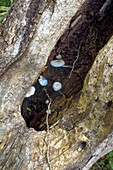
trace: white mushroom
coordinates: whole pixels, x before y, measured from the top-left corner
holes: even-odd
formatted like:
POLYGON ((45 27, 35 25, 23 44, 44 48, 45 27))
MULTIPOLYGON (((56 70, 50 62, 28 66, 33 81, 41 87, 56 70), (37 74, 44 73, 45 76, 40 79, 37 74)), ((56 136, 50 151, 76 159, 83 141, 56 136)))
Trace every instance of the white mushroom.
POLYGON ((51 114, 51 110, 46 110, 47 115, 48 114, 51 114))
POLYGON ((56 57, 56 59, 62 59, 61 53, 60 55, 59 53, 56 57))
POLYGON ((41 86, 46 86, 48 83, 47 79, 45 79, 41 74, 40 77, 38 80, 41 86))
POLYGON ((65 63, 64 60, 63 60, 59 59, 61 60, 53 60, 50 62, 51 66, 56 67, 60 67, 64 66, 65 63))
POLYGON ((53 86, 52 86, 54 90, 54 91, 58 91, 62 88, 62 84, 59 82, 54 82, 53 86))
POLYGON ((31 86, 25 97, 27 97, 27 98, 33 95, 34 95, 35 91, 36 90, 34 86, 31 86))
POLYGON ((65 64, 64 60, 60 59, 58 60, 53 60, 50 62, 51 66, 56 67, 63 67, 72 68, 72 66, 65 65, 65 64))
POLYGON ((47 100, 44 102, 48 105, 49 104, 49 100, 47 100))

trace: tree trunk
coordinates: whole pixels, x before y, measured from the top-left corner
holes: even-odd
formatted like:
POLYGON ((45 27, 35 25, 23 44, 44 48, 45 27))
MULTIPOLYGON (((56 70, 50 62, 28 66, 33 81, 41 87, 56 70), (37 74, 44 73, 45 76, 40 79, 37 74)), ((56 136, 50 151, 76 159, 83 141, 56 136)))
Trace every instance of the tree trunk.
POLYGON ((77 1, 69 0, 50 0, 49 2, 46 0, 19 0, 15 1, 5 18, 2 25, 1 31, 0 48, 1 52, 0 57, 1 62, 0 71, 0 119, 0 169, 7 169, 12 170, 19 169, 23 170, 26 169, 30 170, 53 169, 69 170, 74 169, 87 170, 102 156, 113 149, 113 60, 113 25, 112 21, 113 15, 113 6, 112 1, 101 0, 98 2, 95 0, 81 0, 77 1), (61 57, 67 67, 60 67, 56 68, 51 66, 51 60, 61 57), (39 84, 39 75, 43 75, 48 80, 48 84, 44 87, 39 84), (61 91, 54 91, 52 86, 55 81, 61 82, 62 86, 61 91), (35 94, 27 98, 25 96, 32 84, 36 89, 35 94), (28 105, 32 102, 32 107, 28 105))

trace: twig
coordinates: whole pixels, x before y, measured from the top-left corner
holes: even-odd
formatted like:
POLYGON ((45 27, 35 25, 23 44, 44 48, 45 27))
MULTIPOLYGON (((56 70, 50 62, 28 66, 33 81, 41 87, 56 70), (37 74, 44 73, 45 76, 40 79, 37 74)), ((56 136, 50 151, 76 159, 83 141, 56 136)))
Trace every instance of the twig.
POLYGON ((110 7, 112 3, 112 0, 106 0, 105 2, 97 14, 97 18, 100 22, 101 21, 109 10, 110 7))
POLYGON ((48 108, 46 112, 47 113, 46 120, 47 128, 47 132, 45 138, 45 142, 47 146, 47 161, 49 169, 52 170, 52 168, 50 160, 50 147, 49 142, 50 144, 49 139, 49 132, 50 134, 49 130, 50 130, 48 119, 49 121, 49 114, 51 114, 51 109, 50 108, 52 101, 46 89, 44 87, 44 91, 45 91, 47 96, 49 100, 48 108))
POLYGON ((51 126, 50 127, 49 129, 51 129, 57 125, 58 125, 59 121, 58 121, 51 126))
POLYGON ((80 41, 79 47, 77 51, 78 52, 75 60, 74 60, 72 68, 70 72, 69 78, 71 78, 72 73, 74 70, 76 61, 78 60, 80 52, 81 43, 80 41))

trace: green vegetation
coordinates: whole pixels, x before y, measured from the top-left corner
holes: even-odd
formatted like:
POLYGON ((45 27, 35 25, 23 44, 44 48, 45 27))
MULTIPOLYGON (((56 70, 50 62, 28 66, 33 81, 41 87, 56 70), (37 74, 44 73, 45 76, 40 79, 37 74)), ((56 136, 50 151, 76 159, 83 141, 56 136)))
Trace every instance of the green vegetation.
POLYGON ((96 169, 101 170, 113 170, 113 150, 106 155, 100 158, 97 162, 97 163, 94 164, 90 170, 98 170, 96 169))
POLYGON ((11 5, 13 2, 13 0, 0 0, 0 24, 1 24, 6 13, 9 9, 11 5))
POLYGON ((113 149, 110 153, 109 151, 109 164, 112 170, 113 168, 113 149))
POLYGON ((28 111, 32 111, 31 110, 28 106, 27 109, 28 111))
POLYGON ((13 0, 0 0, 0 6, 3 6, 10 7, 13 2, 13 0))

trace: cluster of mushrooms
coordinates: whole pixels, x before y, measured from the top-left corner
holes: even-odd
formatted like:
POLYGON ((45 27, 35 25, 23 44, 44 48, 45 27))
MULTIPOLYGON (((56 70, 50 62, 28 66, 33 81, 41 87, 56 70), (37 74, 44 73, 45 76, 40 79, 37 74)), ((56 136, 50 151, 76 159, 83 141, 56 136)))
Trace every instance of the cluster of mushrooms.
MULTIPOLYGON (((60 56, 60 53, 57 57, 56 55, 56 59, 51 61, 50 64, 51 66, 56 67, 67 67, 72 68, 72 66, 65 65, 64 59, 63 61, 61 54, 60 56)), ((48 82, 46 78, 44 78, 41 74, 38 80, 41 86, 47 86, 48 82)), ((55 92, 56 91, 60 91, 62 87, 62 84, 59 82, 54 82, 52 86, 55 92)), ((25 97, 29 97, 33 95, 34 95, 35 91, 35 87, 33 86, 31 86, 31 87, 27 93, 25 97)))

